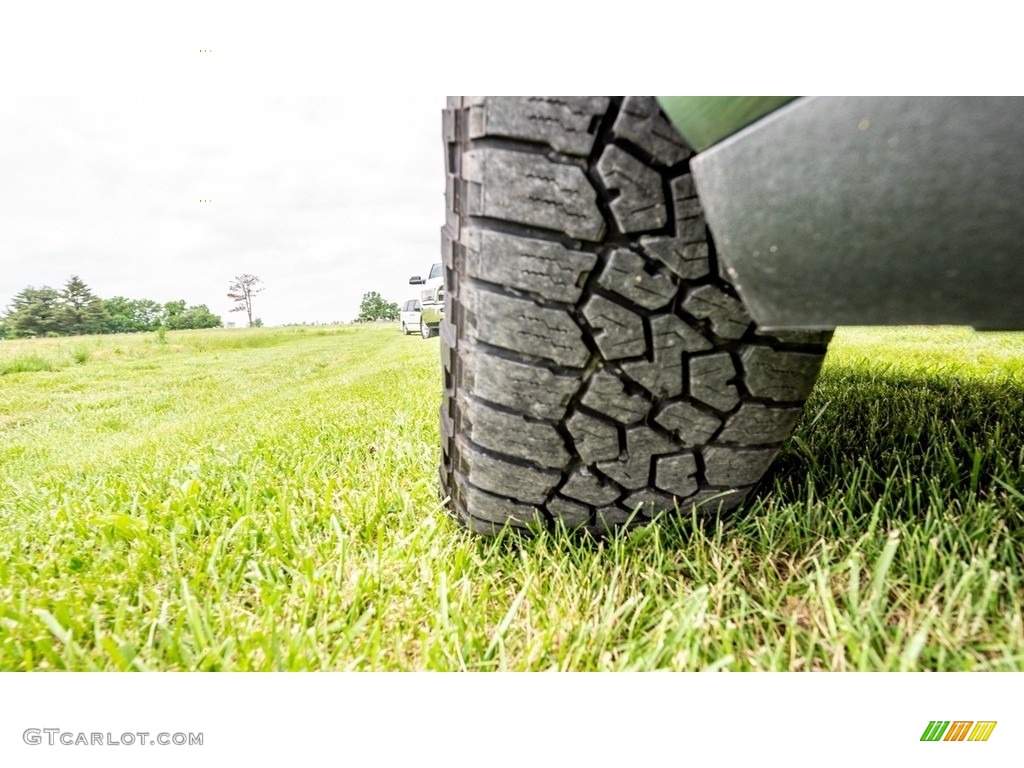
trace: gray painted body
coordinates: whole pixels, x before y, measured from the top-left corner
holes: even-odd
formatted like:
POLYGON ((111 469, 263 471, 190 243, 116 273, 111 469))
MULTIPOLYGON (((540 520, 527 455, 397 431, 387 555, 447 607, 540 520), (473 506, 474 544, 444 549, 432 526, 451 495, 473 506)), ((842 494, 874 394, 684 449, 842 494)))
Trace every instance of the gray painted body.
POLYGON ((718 250, 721 267, 736 285, 753 317, 765 329, 830 328, 837 325, 956 324, 985 329, 1024 329, 1024 98, 973 98, 817 97, 798 99, 695 157, 690 166, 718 250))

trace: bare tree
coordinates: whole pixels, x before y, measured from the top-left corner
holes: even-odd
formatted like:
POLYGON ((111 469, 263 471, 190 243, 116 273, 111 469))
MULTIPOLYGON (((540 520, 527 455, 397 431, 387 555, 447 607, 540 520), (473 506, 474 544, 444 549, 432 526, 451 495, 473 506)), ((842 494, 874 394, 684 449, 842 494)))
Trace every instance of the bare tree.
POLYGON ((256 287, 260 280, 256 275, 245 274, 235 277, 229 287, 228 298, 233 300, 237 304, 229 311, 247 311, 249 328, 253 326, 252 305, 252 296, 264 289, 260 287, 256 287))

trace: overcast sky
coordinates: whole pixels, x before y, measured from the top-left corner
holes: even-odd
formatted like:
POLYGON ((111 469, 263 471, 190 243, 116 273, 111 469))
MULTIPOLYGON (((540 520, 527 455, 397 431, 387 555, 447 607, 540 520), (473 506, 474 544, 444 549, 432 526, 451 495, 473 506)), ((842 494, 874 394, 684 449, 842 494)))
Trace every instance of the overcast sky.
MULTIPOLYGON (((978 84, 963 63, 970 35, 963 34, 953 55, 886 70, 876 51, 897 50, 910 57, 912 41, 893 27, 895 10, 876 26, 869 13, 828 21, 818 11, 789 30, 802 49, 765 30, 777 13, 773 4, 752 5, 726 37, 691 33, 715 28, 690 17, 684 34, 681 9, 659 3, 632 3, 629 16, 612 23, 590 13, 582 23, 567 4, 520 0, 513 15, 475 0, 450 0, 444 4, 235 3, 42 2, 7 6, 0 28, 0 311, 26 285, 60 287, 71 273, 80 276, 97 295, 204 303, 227 321, 239 321, 225 295, 232 276, 248 272, 261 277, 266 290, 255 298, 255 313, 268 325, 353 319, 363 294, 374 289, 396 303, 414 295, 406 280, 439 259, 439 232, 444 216, 441 114, 447 90, 570 92, 644 90, 682 92, 976 92, 978 84), (809 34, 800 23, 825 23, 849 36, 809 34), (842 65, 839 80, 828 75, 828 61, 842 65), (625 35, 622 20, 647 31, 625 35), (640 23, 651 8, 660 25, 640 23), (877 26, 882 31, 871 41, 862 33, 877 26), (927 87, 915 87, 928 69, 927 87)), ((1012 58, 1017 47, 993 44, 982 47, 1012 58)))
POLYGON ((443 157, 440 132, 443 92, 390 92, 348 87, 351 81, 373 72, 374 60, 357 61, 345 47, 353 32, 304 29, 298 37, 296 17, 280 27, 272 13, 250 18, 248 22, 189 18, 151 13, 129 16, 98 18, 83 4, 73 15, 55 19, 41 9, 29 17, 3 59, 4 78, 0 122, 0 308, 26 285, 60 287, 71 273, 79 275, 97 295, 204 303, 227 321, 241 321, 225 294, 232 277, 245 272, 260 276, 266 289, 254 299, 254 312, 269 324, 353 319, 363 293, 374 290, 399 303, 414 293, 407 280, 439 259, 439 230, 444 218, 443 157), (48 34, 23 35, 33 27, 48 34))

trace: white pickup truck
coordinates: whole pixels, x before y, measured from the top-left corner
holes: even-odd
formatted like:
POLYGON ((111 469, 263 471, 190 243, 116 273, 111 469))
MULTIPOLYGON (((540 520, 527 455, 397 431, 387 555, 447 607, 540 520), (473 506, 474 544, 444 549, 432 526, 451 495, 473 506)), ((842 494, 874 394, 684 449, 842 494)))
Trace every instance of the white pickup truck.
POLYGON ((442 263, 434 263, 431 267, 428 277, 424 279, 418 275, 410 277, 409 284, 422 286, 420 293, 421 308, 420 325, 421 336, 425 339, 438 335, 440 323, 444 316, 444 288, 442 263))

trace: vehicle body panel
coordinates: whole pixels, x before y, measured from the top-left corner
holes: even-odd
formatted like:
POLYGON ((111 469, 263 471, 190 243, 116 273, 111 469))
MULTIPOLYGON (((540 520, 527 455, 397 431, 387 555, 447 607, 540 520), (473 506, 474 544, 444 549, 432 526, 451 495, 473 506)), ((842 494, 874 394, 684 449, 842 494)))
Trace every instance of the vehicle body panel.
POLYGON ((405 301, 400 312, 400 323, 402 328, 411 333, 420 333, 421 311, 421 303, 420 299, 416 298, 405 301))
POLYGON ((963 324, 985 329, 1024 329, 1024 98, 814 97, 794 100, 695 157, 691 162, 695 182, 717 250, 721 268, 735 285, 755 319, 764 329, 829 328, 838 325, 913 324, 963 324))
POLYGON ((659 97, 659 104, 691 146, 698 151, 706 149, 780 107, 795 98, 791 96, 678 96, 674 97, 659 97))

